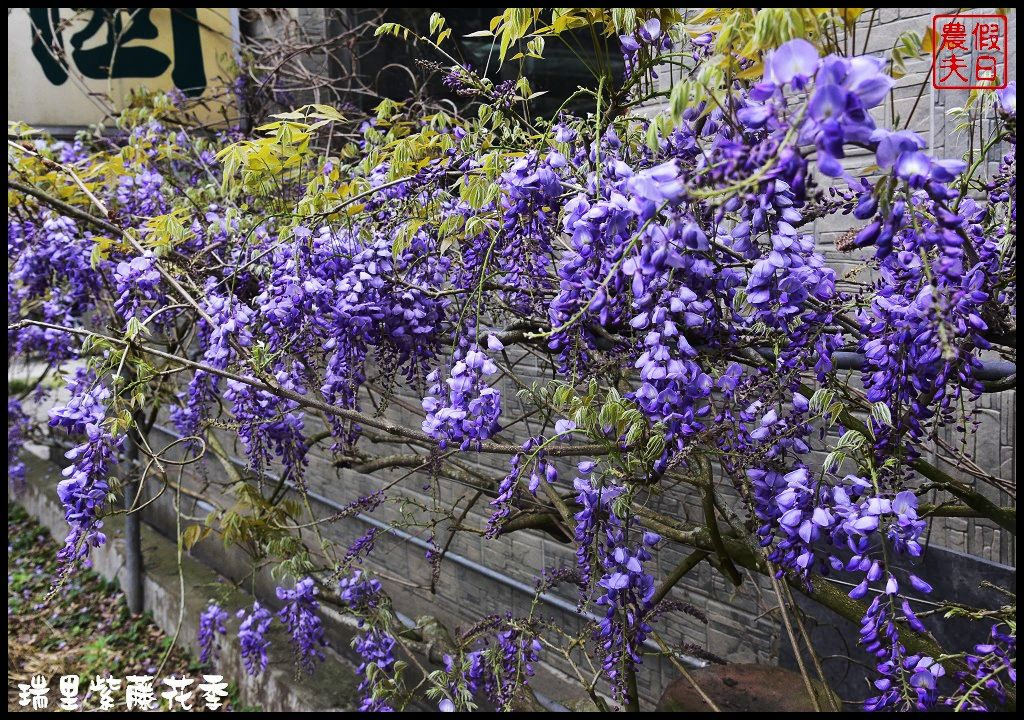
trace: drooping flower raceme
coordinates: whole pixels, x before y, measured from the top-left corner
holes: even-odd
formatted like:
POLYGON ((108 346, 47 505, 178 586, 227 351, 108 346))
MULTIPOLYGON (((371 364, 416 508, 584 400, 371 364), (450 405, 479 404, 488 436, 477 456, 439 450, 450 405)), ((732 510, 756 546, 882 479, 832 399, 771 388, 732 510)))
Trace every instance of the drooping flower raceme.
POLYGON ((427 378, 432 384, 429 395, 422 402, 427 416, 423 423, 423 431, 437 439, 442 449, 450 443, 457 444, 461 450, 467 450, 492 436, 498 430, 498 418, 501 412, 501 394, 499 390, 486 384, 486 379, 498 373, 497 365, 477 346, 472 344, 456 359, 449 376, 442 383, 436 370, 427 378))
POLYGON ((24 411, 20 402, 14 397, 8 397, 8 473, 9 489, 16 491, 22 488, 25 483, 25 463, 18 457, 26 439, 26 434, 30 424, 29 419, 24 411))
POLYGON ((209 606, 200 614, 197 643, 200 649, 199 662, 203 664, 214 661, 216 657, 216 650, 217 634, 226 635, 226 629, 224 623, 228 616, 226 612, 216 603, 211 602, 209 606))
POLYGON ((388 699, 394 690, 394 680, 392 676, 396 659, 394 653, 396 640, 386 629, 375 626, 380 620, 385 606, 380 582, 373 578, 366 578, 362 569, 357 569, 352 575, 341 579, 339 583, 339 594, 343 603, 356 614, 364 631, 353 639, 353 647, 363 660, 356 669, 362 678, 358 689, 361 699, 360 710, 370 712, 393 711, 388 699))
POLYGON ((266 668, 268 661, 267 650, 270 644, 265 636, 272 622, 273 618, 269 610, 262 606, 255 600, 251 612, 246 613, 244 608, 239 610, 235 616, 244 618, 240 626, 238 636, 242 657, 248 674, 252 676, 260 675, 266 668))
POLYGON ((72 463, 62 471, 64 479, 58 483, 57 491, 70 529, 58 558, 67 572, 76 561, 85 560, 87 564, 90 550, 106 543, 106 536, 102 531, 103 523, 99 516, 106 504, 109 487, 108 479, 115 465, 123 440, 110 434, 104 427, 107 409, 105 404, 110 395, 110 391, 98 384, 90 389, 84 388, 84 381, 67 404, 50 410, 50 426, 65 428, 70 434, 85 435, 86 441, 70 450, 65 455, 72 463))
POLYGON ((316 660, 323 660, 324 656, 320 648, 326 645, 322 622, 317 613, 320 604, 315 598, 317 589, 312 578, 307 577, 297 583, 293 589, 278 587, 276 591, 278 599, 286 603, 276 615, 286 626, 291 637, 298 664, 308 673, 314 672, 316 660))

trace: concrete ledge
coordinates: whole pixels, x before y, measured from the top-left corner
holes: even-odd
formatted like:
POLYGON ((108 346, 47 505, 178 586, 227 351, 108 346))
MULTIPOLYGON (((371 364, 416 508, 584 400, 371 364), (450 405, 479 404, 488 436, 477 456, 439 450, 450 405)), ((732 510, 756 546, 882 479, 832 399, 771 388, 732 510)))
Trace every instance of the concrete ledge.
MULTIPOLYGON (((208 567, 183 553, 179 575, 176 545, 143 522, 142 539, 145 569, 144 588, 146 609, 160 628, 170 635, 178 634, 178 642, 195 652, 199 617, 217 587, 217 596, 228 595, 224 607, 229 613, 226 636, 219 639, 217 660, 209 672, 223 675, 227 681, 237 683, 242 703, 257 706, 265 711, 303 711, 320 710, 351 711, 356 709, 358 679, 353 664, 329 647, 325 649, 326 659, 311 677, 299 673, 291 659, 289 639, 277 622, 268 634, 271 644, 267 671, 255 679, 246 674, 237 641, 238 620, 230 613, 239 607, 252 607, 253 597, 235 588, 208 567)), ((15 499, 45 526, 59 542, 67 535, 67 525, 56 491, 61 468, 27 451, 23 455, 26 467, 27 487, 15 499)), ((106 545, 92 552, 93 569, 108 579, 119 579, 124 565, 122 548, 123 516, 105 518, 106 545)))

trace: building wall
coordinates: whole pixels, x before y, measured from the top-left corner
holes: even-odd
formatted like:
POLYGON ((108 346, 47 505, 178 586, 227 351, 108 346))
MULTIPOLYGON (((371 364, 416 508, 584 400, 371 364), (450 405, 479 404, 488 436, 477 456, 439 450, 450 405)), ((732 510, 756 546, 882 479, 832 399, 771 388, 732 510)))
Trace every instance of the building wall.
MULTIPOLYGON (((179 88, 193 97, 204 96, 208 105, 224 103, 222 95, 214 89, 223 87, 238 41, 237 11, 230 8, 124 8, 117 14, 127 36, 112 55, 105 8, 8 8, 8 119, 63 133, 104 121, 106 111, 118 112, 126 106, 130 93, 143 89, 155 92, 179 88), (141 32, 132 37, 132 27, 143 27, 141 32), (45 33, 51 36, 45 41, 34 42, 45 33)), ((200 118, 210 122, 220 117, 211 106, 197 109, 200 118)))

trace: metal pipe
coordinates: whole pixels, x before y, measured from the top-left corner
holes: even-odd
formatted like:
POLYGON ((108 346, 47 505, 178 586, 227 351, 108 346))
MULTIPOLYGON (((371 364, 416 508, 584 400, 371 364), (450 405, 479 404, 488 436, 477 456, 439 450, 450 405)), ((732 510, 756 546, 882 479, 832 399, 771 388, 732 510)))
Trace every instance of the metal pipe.
MULTIPOLYGON (((529 585, 456 553, 448 552, 445 557, 454 563, 532 597, 537 591, 529 585)), ((353 515, 363 522, 400 539, 411 543, 424 550, 431 549, 431 545, 423 539, 362 513, 353 515)), ((581 616, 592 622, 599 623, 601 618, 587 610, 579 610, 576 605, 559 596, 544 592, 539 595, 540 601, 571 614, 581 616)), ((345 506, 335 502, 326 497, 307 489, 306 494, 313 499, 337 511, 345 510, 345 506)), ((695 668, 701 668, 707 665, 706 661, 684 653, 674 652, 677 658, 695 668)), ((662 649, 651 640, 645 640, 644 647, 662 655, 662 649)), ((285 484, 292 490, 298 490, 291 482, 285 484)))
MULTIPOLYGON (((444 557, 454 563, 532 597, 537 591, 529 585, 456 553, 448 552, 444 557)), ((351 516, 370 526, 413 544, 425 550, 432 548, 427 541, 363 513, 358 513, 351 516)), ((578 609, 576 605, 558 596, 548 593, 541 593, 538 599, 546 604, 571 614, 584 617, 592 622, 600 622, 601 618, 591 612, 578 609)), ((311 498, 335 511, 347 510, 345 506, 307 488, 305 493, 311 498)), ((683 653, 673 651, 676 658, 694 668, 702 668, 708 664, 705 660, 683 653)), ((182 438, 175 430, 162 425, 154 425, 153 429, 159 430, 176 439, 182 438)), ((644 641, 644 647, 660 655, 664 651, 650 639, 644 641)), ((228 459, 241 467, 247 466, 240 458, 229 454, 228 459)), ((264 475, 275 482, 280 481, 267 471, 264 475)), ((292 482, 286 482, 286 486, 295 491, 296 487, 292 482)))
POLYGON ((143 612, 144 604, 143 561, 141 543, 141 518, 139 512, 132 512, 132 507, 139 492, 139 483, 133 479, 138 469, 139 450, 137 445, 129 435, 126 440, 126 470, 123 480, 123 504, 126 511, 124 522, 124 574, 122 586, 128 608, 134 615, 143 612))
MULTIPOLYGON (((982 360, 979 368, 973 372, 973 376, 978 380, 985 382, 990 382, 1004 379, 1016 373, 1016 366, 1014 362, 1003 360, 982 360)), ((841 370, 862 370, 866 363, 866 359, 864 353, 849 351, 837 351, 832 353, 832 363, 835 368, 841 370)), ((768 361, 775 361, 774 353, 766 348, 758 348, 757 352, 768 361)))

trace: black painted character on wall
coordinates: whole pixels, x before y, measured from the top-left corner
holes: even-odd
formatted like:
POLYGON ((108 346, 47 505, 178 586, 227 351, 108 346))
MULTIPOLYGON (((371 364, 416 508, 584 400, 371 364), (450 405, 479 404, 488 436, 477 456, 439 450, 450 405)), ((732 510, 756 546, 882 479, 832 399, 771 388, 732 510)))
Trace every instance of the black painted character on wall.
MULTIPOLYGON (((84 27, 70 36, 71 53, 70 60, 83 76, 93 79, 122 78, 154 78, 164 74, 172 61, 165 53, 144 45, 128 45, 134 41, 156 39, 160 31, 150 18, 151 8, 71 8, 74 12, 92 13, 84 27), (84 44, 105 29, 105 43, 84 50, 84 44)), ((200 96, 207 85, 202 55, 197 8, 170 8, 173 55, 172 81, 185 94, 192 97, 200 96)), ((55 85, 62 85, 68 79, 68 63, 59 8, 29 8, 33 34, 32 51, 49 81, 55 85)))

